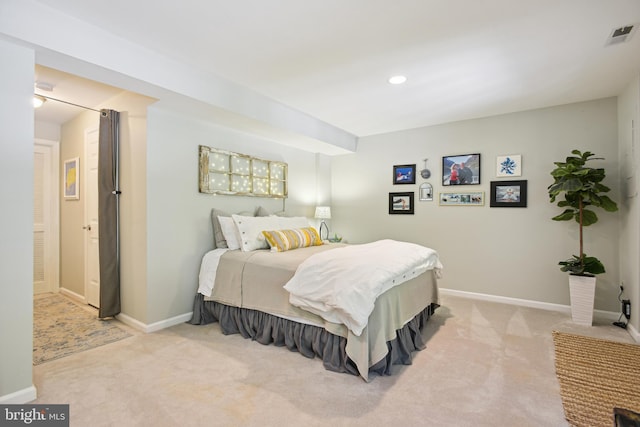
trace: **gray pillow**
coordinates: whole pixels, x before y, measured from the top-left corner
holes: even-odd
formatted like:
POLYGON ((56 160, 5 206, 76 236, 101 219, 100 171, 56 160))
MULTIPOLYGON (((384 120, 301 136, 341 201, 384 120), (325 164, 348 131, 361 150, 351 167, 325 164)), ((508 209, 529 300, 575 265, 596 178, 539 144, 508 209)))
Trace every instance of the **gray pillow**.
POLYGON ((213 229, 213 238, 214 248, 226 248, 228 247, 221 228, 220 224, 218 220, 218 216, 230 217, 232 215, 222 210, 214 208, 211 211, 211 218, 213 229))
POLYGON ((273 215, 280 216, 286 216, 285 212, 281 211, 273 213, 261 206, 258 206, 258 207, 254 216, 259 217, 264 217, 273 215))

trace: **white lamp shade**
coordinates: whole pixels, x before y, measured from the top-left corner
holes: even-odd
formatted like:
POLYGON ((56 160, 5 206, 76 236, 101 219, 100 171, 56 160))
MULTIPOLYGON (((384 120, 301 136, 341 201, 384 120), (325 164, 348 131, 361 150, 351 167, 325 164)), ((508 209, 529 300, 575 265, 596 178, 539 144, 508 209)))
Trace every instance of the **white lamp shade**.
POLYGON ((331 219, 331 208, 327 206, 317 206, 315 211, 315 215, 314 217, 318 219, 331 219))

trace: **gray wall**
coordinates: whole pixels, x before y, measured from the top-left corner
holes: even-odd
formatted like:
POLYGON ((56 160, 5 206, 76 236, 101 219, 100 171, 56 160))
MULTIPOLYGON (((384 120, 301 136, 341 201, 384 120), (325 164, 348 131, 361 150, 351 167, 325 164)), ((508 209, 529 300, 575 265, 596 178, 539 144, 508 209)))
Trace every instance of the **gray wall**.
MULTIPOLYGON (((567 276, 558 269, 557 262, 578 252, 577 229, 574 223, 553 221, 549 218, 562 211, 548 202, 547 187, 552 181, 549 174, 555 161, 563 161, 572 149, 589 150, 607 159, 597 164, 606 168, 608 174, 606 182, 613 190, 610 196, 619 201, 616 98, 594 101, 460 122, 362 138, 357 153, 332 158, 332 183, 333 231, 343 235, 349 242, 357 243, 387 238, 416 242, 438 250, 445 268, 441 286, 454 290, 559 304, 569 304, 567 276), (426 157, 433 175, 428 181, 433 185, 435 194, 453 188, 441 186, 442 156, 467 153, 481 153, 481 185, 457 187, 461 189, 485 192, 485 207, 438 206, 438 201, 418 202, 416 193, 415 215, 388 215, 388 192, 416 191, 424 179, 418 178, 416 185, 392 185, 392 168, 394 164, 415 164, 421 170, 426 157), (490 181, 496 180, 496 155, 521 154, 523 167, 521 179, 528 181, 528 208, 489 208, 490 181)), ((617 293, 619 280, 618 267, 618 214, 602 213, 601 221, 586 230, 586 252, 599 257, 608 269, 608 273, 598 276, 596 309, 619 311, 617 293)))
POLYGON ((328 162, 325 157, 299 150, 218 126, 212 121, 197 120, 170 110, 161 101, 148 109, 147 165, 147 299, 147 315, 137 319, 148 324, 190 312, 198 285, 199 266, 203 255, 213 247, 210 211, 213 206, 232 212, 237 212, 262 206, 273 212, 280 211, 285 207, 288 214, 312 217, 316 201, 316 192, 329 193, 329 188, 322 188, 329 180, 328 162), (284 204, 282 200, 261 198, 202 194, 198 192, 198 145, 204 145, 267 159, 287 162, 289 174, 289 196, 284 204))
POLYGON ((620 268, 621 280, 624 285, 624 293, 622 298, 630 299, 632 305, 630 325, 637 335, 640 330, 640 218, 640 208, 638 198, 639 179, 638 175, 640 137, 638 129, 640 122, 640 75, 630 83, 618 99, 618 115, 620 148, 619 152, 621 197, 620 212, 621 219, 620 238, 620 268))
POLYGON ((0 40, 0 91, 0 170, 0 193, 4 197, 0 214, 0 290, 0 403, 20 403, 36 397, 32 384, 33 278, 33 162, 34 122, 32 100, 34 75, 34 51, 0 40))

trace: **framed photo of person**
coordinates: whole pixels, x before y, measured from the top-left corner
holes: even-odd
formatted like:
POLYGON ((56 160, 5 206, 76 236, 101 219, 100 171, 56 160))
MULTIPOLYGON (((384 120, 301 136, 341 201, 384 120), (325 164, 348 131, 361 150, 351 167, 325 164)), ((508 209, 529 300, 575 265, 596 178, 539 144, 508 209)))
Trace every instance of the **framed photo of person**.
POLYGON ((393 184, 415 184, 416 180, 416 164, 409 164, 405 165, 393 165, 393 184))
POLYGON ((480 185, 480 154, 465 154, 463 155, 458 155, 446 156, 442 158, 442 182, 443 186, 458 185, 480 185))

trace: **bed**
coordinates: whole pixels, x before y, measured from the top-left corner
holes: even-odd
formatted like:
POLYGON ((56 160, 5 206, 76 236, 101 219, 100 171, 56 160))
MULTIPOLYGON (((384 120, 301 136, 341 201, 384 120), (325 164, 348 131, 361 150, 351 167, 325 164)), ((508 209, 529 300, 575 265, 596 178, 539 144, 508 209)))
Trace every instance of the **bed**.
POLYGON ((254 219, 241 215, 224 216, 212 210, 212 222, 222 220, 229 228, 217 238, 216 248, 203 256, 191 324, 201 325, 219 321, 223 334, 238 334, 266 345, 284 346, 309 358, 319 357, 326 369, 360 376, 366 381, 370 381, 370 374, 391 375, 393 366, 411 364, 412 352, 426 348, 421 331, 439 304, 437 281, 442 268, 436 252, 418 245, 387 240, 361 245, 322 242, 305 218, 289 219, 254 219), (256 232, 281 232, 301 229, 287 228, 297 225, 310 234, 308 244, 304 244, 305 237, 291 238, 299 246, 281 250, 268 239, 260 239, 256 232), (370 261, 376 261, 376 257, 396 259, 414 258, 419 261, 389 272, 376 270, 362 263, 360 272, 351 265, 358 264, 364 253, 370 261), (328 295, 329 311, 315 298, 318 293, 328 295), (330 284, 328 288, 314 285, 324 276, 330 284), (345 281, 355 286, 356 290, 346 290, 345 281), (351 275, 360 278, 375 277, 375 279, 355 280, 351 275), (335 294, 347 294, 343 302, 335 294), (218 239, 226 235, 225 243, 218 239), (367 290, 357 288, 367 285, 367 290))

